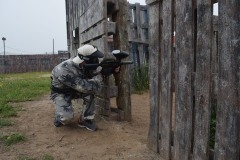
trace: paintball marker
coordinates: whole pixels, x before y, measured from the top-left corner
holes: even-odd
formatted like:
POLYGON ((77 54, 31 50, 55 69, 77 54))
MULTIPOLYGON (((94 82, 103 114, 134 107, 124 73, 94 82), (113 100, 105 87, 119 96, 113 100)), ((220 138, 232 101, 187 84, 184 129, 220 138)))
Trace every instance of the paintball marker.
POLYGON ((122 65, 131 64, 134 62, 130 61, 120 61, 124 58, 128 57, 129 55, 128 53, 118 50, 113 50, 112 53, 116 58, 108 58, 104 59, 101 63, 97 64, 86 64, 83 66, 87 69, 91 70, 95 69, 99 66, 103 67, 102 68, 101 72, 104 76, 108 76, 112 74, 113 73, 114 73, 115 68, 116 68, 122 65))

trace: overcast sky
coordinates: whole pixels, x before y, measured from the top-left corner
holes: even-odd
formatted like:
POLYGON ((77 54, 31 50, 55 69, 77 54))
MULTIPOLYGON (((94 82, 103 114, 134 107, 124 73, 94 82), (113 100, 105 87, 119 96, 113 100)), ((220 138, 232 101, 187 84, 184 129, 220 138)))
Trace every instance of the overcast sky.
MULTIPOLYGON (((0 48, 0 52, 2 55, 4 49, 3 44, 2 37, 6 37, 5 46, 6 44, 6 54, 10 53, 21 54, 30 54, 49 53, 53 53, 53 38, 54 40, 54 49, 55 53, 59 50, 67 50, 66 24, 65 5, 65 0, 0 0, 0 35, 1 39, 0 48)), ((139 3, 145 6, 145 0, 127 0, 131 3, 139 3)))

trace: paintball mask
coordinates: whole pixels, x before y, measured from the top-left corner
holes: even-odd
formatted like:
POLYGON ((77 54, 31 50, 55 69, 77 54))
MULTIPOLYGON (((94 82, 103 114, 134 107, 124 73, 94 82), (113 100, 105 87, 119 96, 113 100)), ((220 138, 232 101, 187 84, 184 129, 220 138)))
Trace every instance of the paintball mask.
MULTIPOLYGON (((104 56, 104 54, 97 49, 98 48, 92 45, 86 44, 78 49, 78 56, 77 56, 73 59, 73 63, 74 62, 78 64, 85 62, 85 64, 99 64, 99 58, 103 58, 104 56)), ((98 66, 96 65, 91 66, 93 67, 84 68, 83 67, 85 75, 89 78, 94 77, 92 76, 96 75, 95 70, 96 70, 98 66)))
POLYGON ((83 46, 81 46, 78 50, 78 56, 77 56, 72 60, 77 64, 81 64, 79 63, 85 62, 87 64, 92 64, 99 63, 98 59, 104 57, 104 54, 97 49, 98 48, 92 45, 87 44, 83 46))

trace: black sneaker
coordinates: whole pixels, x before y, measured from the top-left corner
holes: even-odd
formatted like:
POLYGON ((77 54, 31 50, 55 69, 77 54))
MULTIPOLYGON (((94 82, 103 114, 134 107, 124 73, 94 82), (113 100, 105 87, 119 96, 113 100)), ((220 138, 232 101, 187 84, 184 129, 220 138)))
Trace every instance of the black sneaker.
POLYGON ((79 121, 78 124, 79 127, 85 128, 90 131, 96 131, 97 129, 96 125, 90 120, 81 120, 83 121, 79 121))
POLYGON ((55 128, 56 127, 60 127, 64 125, 63 124, 57 120, 55 118, 54 123, 55 128))

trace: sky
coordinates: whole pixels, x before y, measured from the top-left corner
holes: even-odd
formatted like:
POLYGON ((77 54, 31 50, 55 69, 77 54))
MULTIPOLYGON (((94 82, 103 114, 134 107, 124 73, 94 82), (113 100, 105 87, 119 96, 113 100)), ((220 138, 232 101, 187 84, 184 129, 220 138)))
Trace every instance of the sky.
MULTIPOLYGON (((5 50, 6 54, 44 54, 48 53, 50 54, 55 53, 59 50, 67 50, 66 22, 65 7, 65 0, 0 0, 0 35, 1 39, 0 48, 0 54, 3 54, 4 47, 2 37, 6 37, 5 46, 5 50)), ((145 0, 127 0, 131 3, 140 3, 141 5, 145 5, 145 0)))
MULTIPOLYGON (((0 0, 0 34, 1 38, 6 37, 5 45, 6 47, 6 52, 22 54, 31 54, 46 53, 53 52, 53 38, 54 40, 54 49, 56 53, 58 49, 59 50, 67 50, 66 25, 65 4, 65 0, 0 0)), ((3 50, 3 41, 0 45, 0 52, 4 51, 3 50)))

